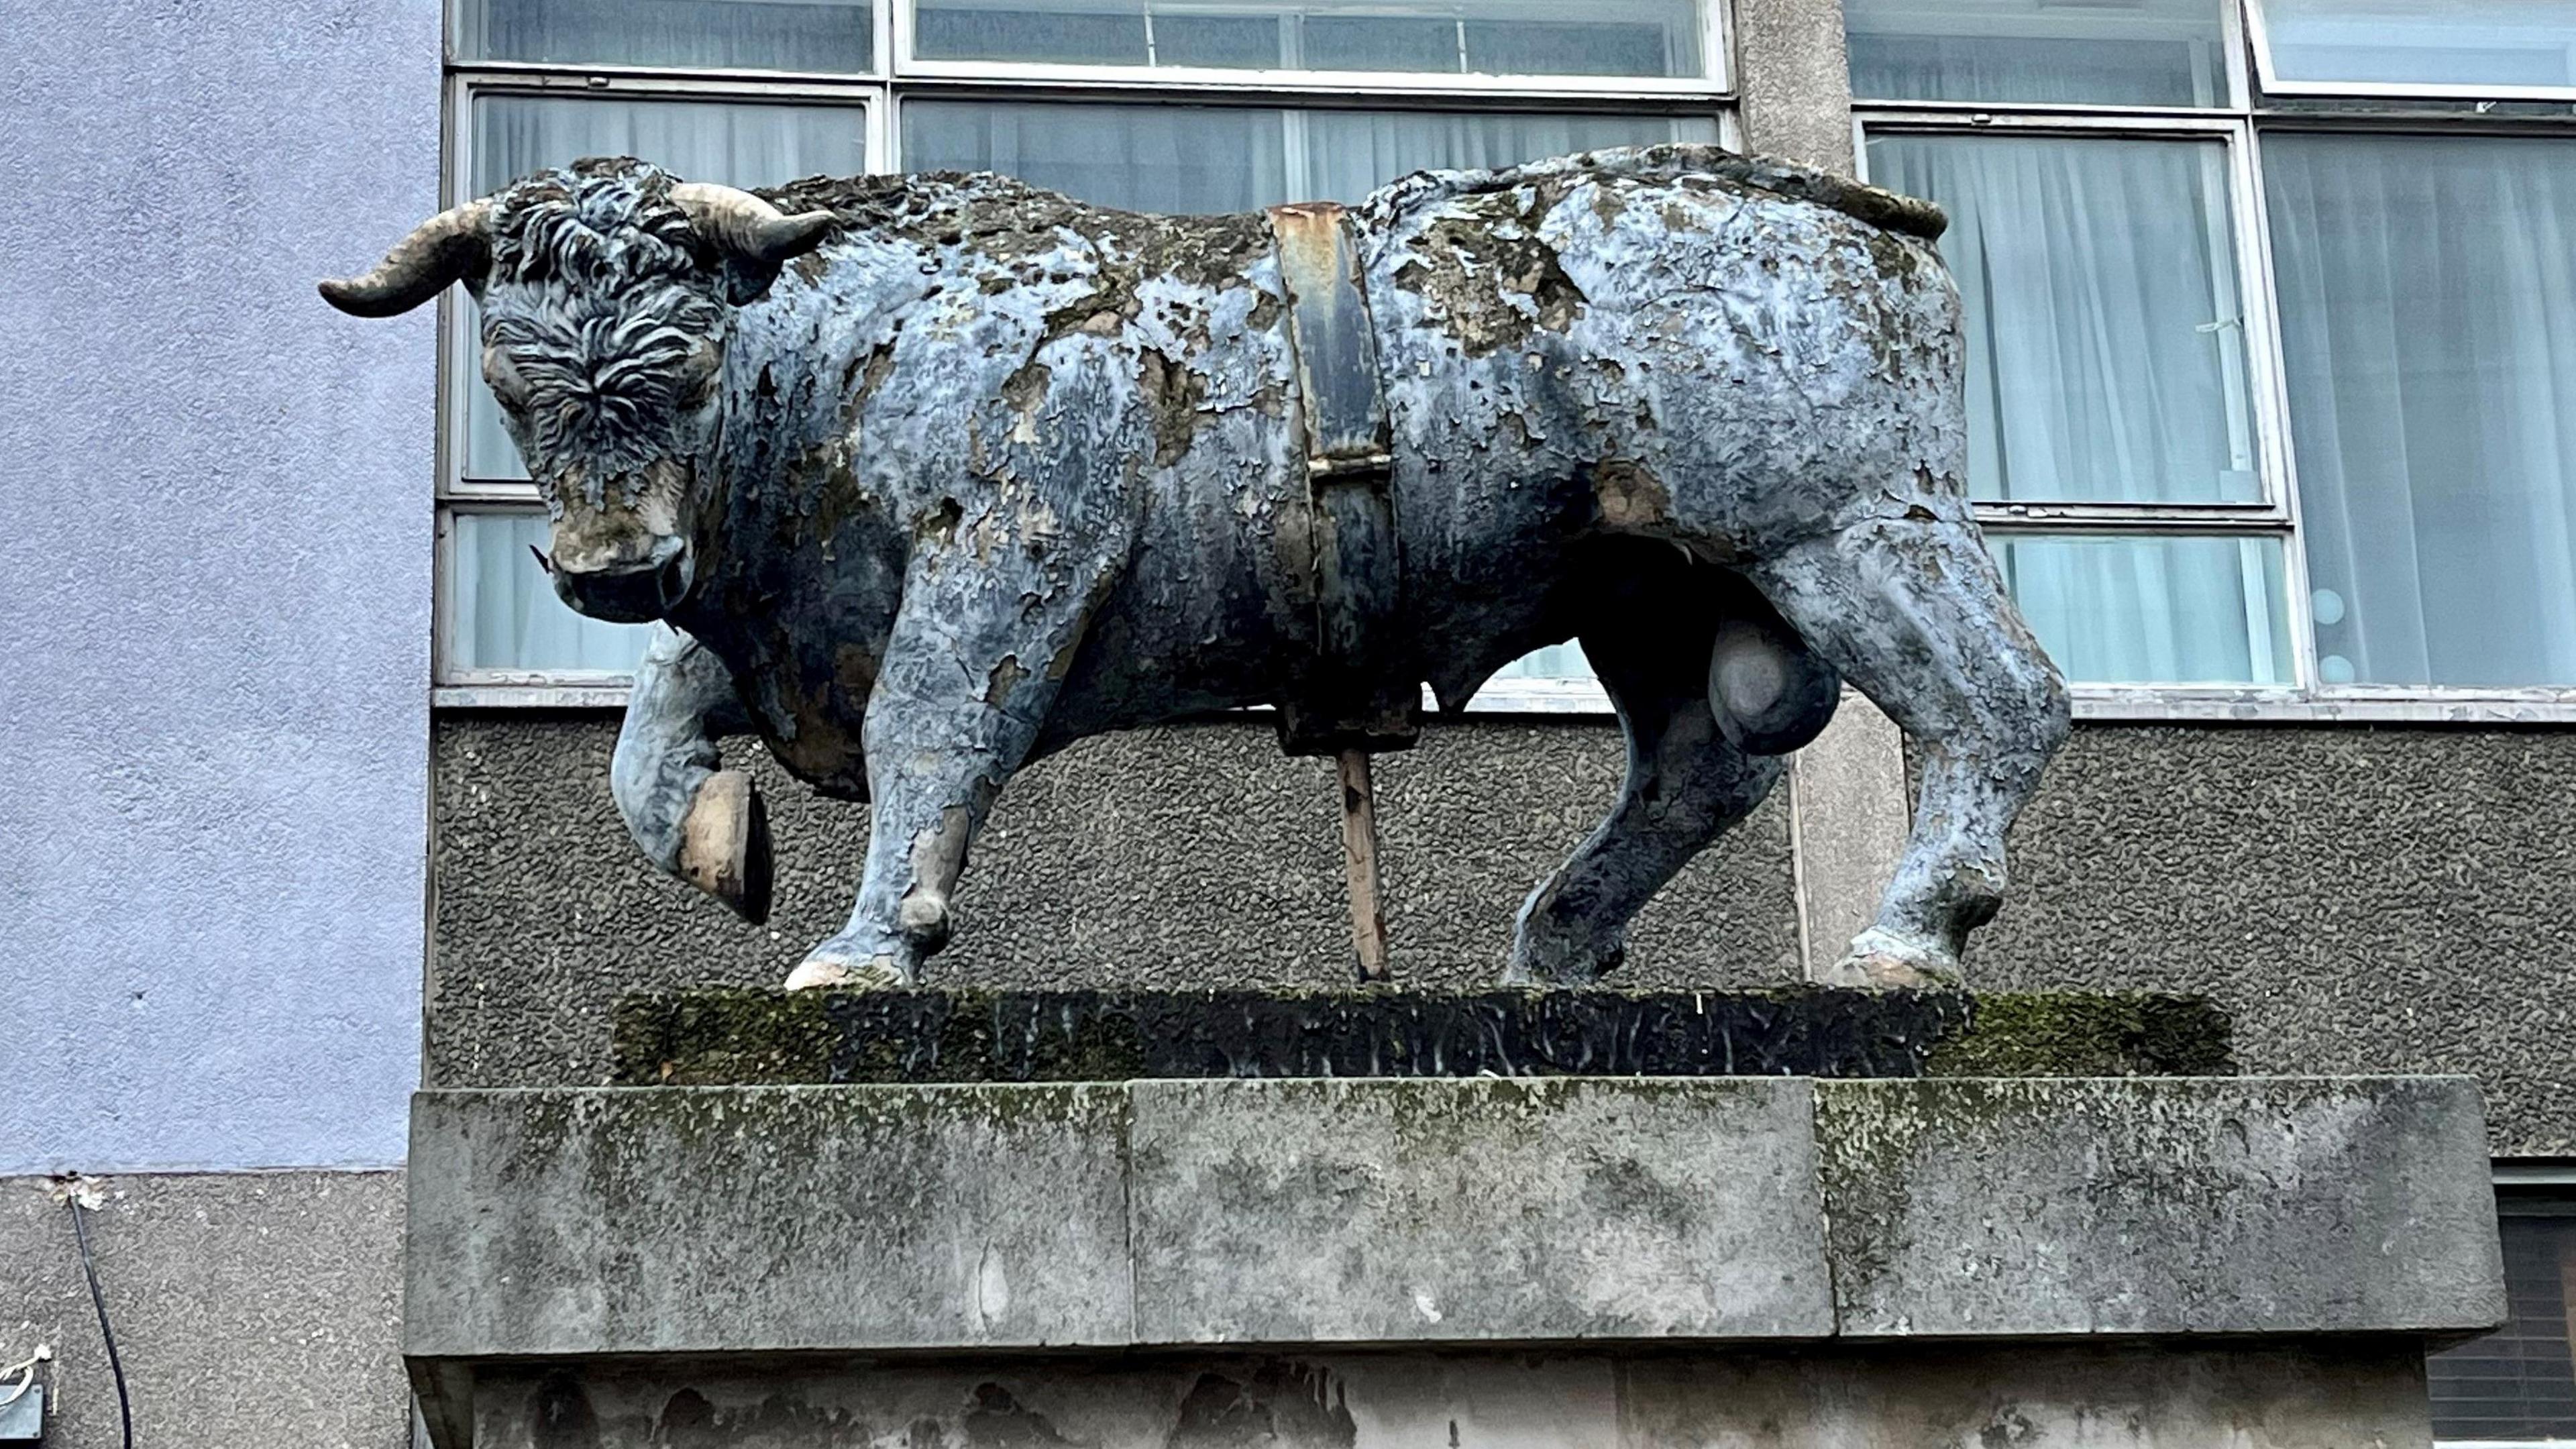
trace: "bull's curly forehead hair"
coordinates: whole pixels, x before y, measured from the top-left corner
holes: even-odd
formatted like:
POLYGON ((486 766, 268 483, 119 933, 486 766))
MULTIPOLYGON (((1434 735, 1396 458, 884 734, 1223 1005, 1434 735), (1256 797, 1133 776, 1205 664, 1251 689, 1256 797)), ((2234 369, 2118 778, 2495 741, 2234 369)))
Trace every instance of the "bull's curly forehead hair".
POLYGON ((525 177, 496 195, 490 235, 492 261, 486 286, 554 282, 615 290, 641 283, 710 281, 705 253, 685 211, 670 198, 675 178, 659 168, 632 158, 597 158, 525 177))

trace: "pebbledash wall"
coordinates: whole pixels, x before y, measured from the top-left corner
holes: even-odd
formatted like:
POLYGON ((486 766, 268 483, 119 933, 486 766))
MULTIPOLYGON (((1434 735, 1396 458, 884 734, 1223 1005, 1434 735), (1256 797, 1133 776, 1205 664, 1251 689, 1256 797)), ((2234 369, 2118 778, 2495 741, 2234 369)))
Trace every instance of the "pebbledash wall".
MULTIPOLYGON (((782 848, 778 919, 756 931, 645 868, 622 836, 604 790, 615 717, 599 710, 428 710, 435 351, 431 316, 358 324, 319 307, 310 282, 370 258, 439 203, 438 0, 202 7, 130 3, 0 11, 13 80, 0 107, 0 161, 18 196, 0 215, 0 554, 0 714, 11 859, 0 901, 0 1365, 50 1342, 61 1411, 46 1443, 84 1449, 116 1443, 116 1413, 54 1172, 104 1176, 95 1234, 144 1442, 395 1448, 409 1433, 395 1346, 404 1097, 411 1086, 595 1081, 612 1000, 637 986, 773 980, 846 910, 863 844, 859 812, 813 799, 757 757, 782 848)), ((2483 1080, 2500 1158, 2576 1154, 2576 1009, 2553 980, 2576 934, 2575 732, 2541 728, 2085 725, 2018 834, 2014 903, 1980 939, 1972 967, 1984 985, 2132 985, 2208 991, 2234 1010, 2243 1063, 2258 1072, 2471 1071, 2483 1080)), ((1335 982, 1347 969, 1332 790, 1322 765, 1279 757, 1265 725, 1235 721, 1157 730, 1084 744, 1014 784, 960 904, 962 936, 935 967, 951 979, 1022 984, 1335 982)), ((1621 749, 1608 721, 1487 717, 1441 731, 1380 766, 1398 968, 1408 983, 1473 983, 1497 972, 1520 894, 1590 827, 1615 790, 1621 749)), ((1639 925, 1628 980, 1670 986, 1788 983, 1847 933, 1886 845, 1902 762, 1864 715, 1801 763, 1800 779, 1682 877, 1639 925)), ((1838 0, 1734 0, 1741 124, 1753 149, 1848 166, 1851 136, 1838 0)))
POLYGON ((99 1178, 90 1235, 133 1392, 137 1443, 394 1448, 409 1434, 396 1341, 406 1099, 419 1077, 435 377, 430 316, 364 327, 319 305, 312 280, 374 253, 437 205, 440 84, 438 0, 282 0, 250 6, 123 0, 0 4, 0 166, 12 193, 0 221, 0 679, 0 838, 0 1367, 51 1344, 58 1406, 45 1443, 81 1449, 118 1443, 117 1407, 55 1173, 99 1178))

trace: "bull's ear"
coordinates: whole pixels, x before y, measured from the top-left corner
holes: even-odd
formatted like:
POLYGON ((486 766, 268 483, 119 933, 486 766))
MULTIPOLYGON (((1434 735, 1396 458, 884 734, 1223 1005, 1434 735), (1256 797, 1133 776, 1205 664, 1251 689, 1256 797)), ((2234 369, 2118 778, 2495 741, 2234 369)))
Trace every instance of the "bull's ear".
POLYGON ((480 279, 490 266, 489 232, 491 204, 480 200, 453 207, 424 222, 394 247, 376 267, 357 277, 321 281, 318 288, 324 299, 339 310, 361 317, 386 317, 410 310, 435 296, 453 281, 480 279))

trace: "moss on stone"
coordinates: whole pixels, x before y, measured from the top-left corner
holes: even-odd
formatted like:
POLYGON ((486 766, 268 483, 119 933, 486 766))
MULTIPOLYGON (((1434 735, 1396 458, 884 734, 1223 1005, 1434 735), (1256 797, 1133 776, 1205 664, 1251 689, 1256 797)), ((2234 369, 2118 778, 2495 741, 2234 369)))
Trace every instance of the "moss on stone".
POLYGON ((2213 1003, 2202 997, 2154 993, 2016 992, 1975 995, 1966 1029, 1937 1043, 1926 1060, 1925 1075, 1951 1077, 2192 1076, 2234 1074, 2231 1022, 2213 1003))
POLYGON ((620 1002, 612 1031, 616 1085, 1121 1081, 1135 1078, 1802 1075, 1824 1077, 2194 1075, 2231 1073, 2228 1021, 2201 998, 2146 994, 1872 992, 1800 987, 1754 992, 1418 992, 1348 989, 1271 992, 1036 992, 969 989, 790 994, 757 989, 639 995, 620 1002))

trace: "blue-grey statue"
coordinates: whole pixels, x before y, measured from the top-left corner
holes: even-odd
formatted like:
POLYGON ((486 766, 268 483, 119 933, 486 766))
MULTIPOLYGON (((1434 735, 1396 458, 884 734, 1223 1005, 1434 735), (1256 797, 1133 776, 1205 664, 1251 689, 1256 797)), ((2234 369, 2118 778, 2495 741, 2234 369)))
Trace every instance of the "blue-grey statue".
POLYGON ((611 773, 617 805, 646 855, 758 920, 768 897, 766 827, 746 774, 721 767, 719 741, 752 731, 796 777, 873 810, 863 882, 847 926, 804 957, 789 986, 908 982, 949 936, 960 872, 998 793, 1029 762, 1092 735, 1246 706, 1271 705, 1290 748, 1318 753, 1407 743, 1427 688, 1444 712, 1533 648, 1577 638, 1625 724, 1628 773, 1613 811, 1521 909, 1507 978, 1583 984, 1617 964, 1630 917, 1689 859, 1754 807, 1833 712, 1846 678, 1903 727, 1921 772, 1911 838, 1874 924, 1854 941, 1835 979, 1887 985, 1956 979, 1965 936, 2000 905, 2007 829, 2069 727, 2065 686, 2008 599, 1964 498, 1963 333, 1934 206, 1803 169, 1679 145, 1404 178, 1359 205, 1185 218, 1105 210, 990 174, 808 180, 754 194, 611 158, 534 175, 426 221, 366 275, 322 284, 328 301, 362 317, 400 313, 460 281, 481 304, 481 368, 551 515, 553 588, 597 619, 662 622, 639 672, 611 773))

